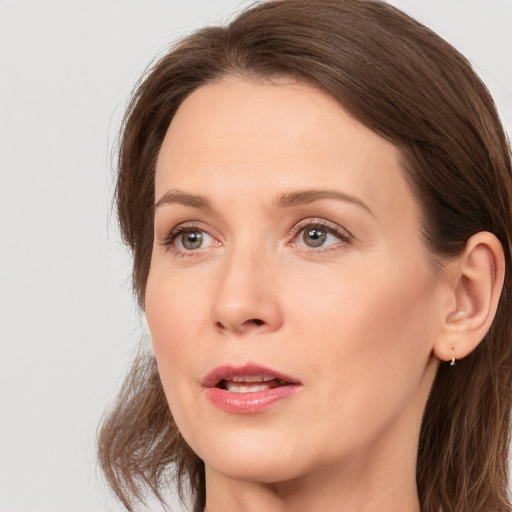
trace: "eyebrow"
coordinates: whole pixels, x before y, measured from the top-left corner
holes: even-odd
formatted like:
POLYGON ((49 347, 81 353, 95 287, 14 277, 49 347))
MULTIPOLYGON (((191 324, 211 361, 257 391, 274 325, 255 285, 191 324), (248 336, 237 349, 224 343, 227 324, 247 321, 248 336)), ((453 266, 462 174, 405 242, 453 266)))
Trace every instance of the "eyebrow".
MULTIPOLYGON (((287 208, 299 205, 308 204, 315 201, 327 199, 334 199, 353 204, 362 208, 372 215, 374 215, 370 208, 360 199, 354 196, 336 190, 326 189, 310 189, 299 191, 279 194, 274 201, 274 205, 278 208, 287 208)), ((178 204, 194 208, 212 210, 212 203, 205 197, 201 195, 188 194, 177 190, 170 190, 163 195, 155 204, 154 208, 155 210, 164 205, 173 204, 178 204)))
POLYGON ((352 195, 344 193, 340 191, 329 189, 312 189, 280 194, 275 201, 276 206, 280 208, 285 208, 310 203, 318 200, 329 199, 334 199, 353 204, 362 208, 373 216, 375 216, 367 204, 360 199, 352 195))
POLYGON ((154 205, 155 210, 164 205, 173 204, 178 204, 200 209, 207 209, 211 210, 212 208, 211 202, 205 196, 188 194, 177 190, 170 190, 163 195, 154 205))

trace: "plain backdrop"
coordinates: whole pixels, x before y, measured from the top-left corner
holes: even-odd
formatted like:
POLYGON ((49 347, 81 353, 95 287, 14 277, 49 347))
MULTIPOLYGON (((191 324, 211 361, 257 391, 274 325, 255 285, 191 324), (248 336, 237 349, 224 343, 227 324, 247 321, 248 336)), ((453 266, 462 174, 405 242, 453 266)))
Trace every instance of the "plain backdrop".
MULTIPOLYGON (((0 0, 0 453, 0 512, 72 512, 124 510, 109 495, 96 468, 95 451, 96 426, 107 403, 112 400, 144 329, 130 293, 130 259, 121 244, 111 210, 113 148, 123 109, 132 87, 149 62, 177 38, 202 25, 223 20, 248 2, 221 0, 87 0, 0 0)), ((495 97, 509 134, 512 118, 512 0, 398 0, 393 2, 441 34, 471 60, 495 97)))

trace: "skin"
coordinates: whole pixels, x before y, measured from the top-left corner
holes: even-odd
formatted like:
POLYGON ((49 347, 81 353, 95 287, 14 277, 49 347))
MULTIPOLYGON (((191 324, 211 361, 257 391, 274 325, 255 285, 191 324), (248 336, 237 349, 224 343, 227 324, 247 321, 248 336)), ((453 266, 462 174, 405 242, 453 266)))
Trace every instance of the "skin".
POLYGON ((155 241, 146 292, 146 314, 164 390, 177 425, 188 443, 205 463, 208 512, 251 511, 420 511, 415 482, 416 453, 422 414, 439 362, 433 351, 442 334, 447 311, 456 309, 452 295, 453 281, 434 268, 422 240, 420 210, 402 174, 400 154, 395 147, 353 119, 333 99, 307 85, 284 81, 256 82, 230 77, 198 89, 182 103, 168 130, 157 161, 155 188, 155 241), (208 400, 201 380, 217 366, 260 364, 294 377, 301 382, 299 392, 260 413, 244 415, 221 411, 208 400), (281 196, 307 190, 332 190, 350 198, 321 198, 278 205, 281 196), (197 249, 185 248, 182 235, 168 236, 180 224, 204 237, 197 249), (323 246, 309 247, 311 239, 303 234, 321 222, 330 232, 323 246), (176 191, 208 200, 208 208, 199 200, 177 200, 176 191))

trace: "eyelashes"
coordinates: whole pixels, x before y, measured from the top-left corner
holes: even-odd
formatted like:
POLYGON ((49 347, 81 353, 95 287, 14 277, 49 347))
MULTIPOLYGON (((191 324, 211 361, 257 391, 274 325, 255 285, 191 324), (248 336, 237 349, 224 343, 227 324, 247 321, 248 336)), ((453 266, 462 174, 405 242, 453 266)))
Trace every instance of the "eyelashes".
POLYGON ((193 223, 185 223, 177 226, 170 231, 165 237, 162 244, 167 250, 172 250, 176 252, 181 252, 190 253, 213 246, 221 245, 222 244, 209 234, 203 227, 193 223))
POLYGON ((350 243, 353 237, 348 231, 335 224, 323 219, 305 219, 294 226, 291 232, 294 238, 290 245, 294 247, 303 247, 315 251, 321 250, 324 251, 334 246, 346 245, 350 243))
MULTIPOLYGON (((308 218, 302 220, 293 226, 289 233, 289 238, 286 245, 308 253, 322 253, 343 248, 350 244, 353 238, 352 234, 345 229, 329 221, 319 218, 308 218)), ((198 256, 208 249, 224 245, 209 233, 208 229, 199 223, 187 222, 176 226, 166 235, 160 244, 167 251, 179 256, 187 257, 192 256, 198 256)))

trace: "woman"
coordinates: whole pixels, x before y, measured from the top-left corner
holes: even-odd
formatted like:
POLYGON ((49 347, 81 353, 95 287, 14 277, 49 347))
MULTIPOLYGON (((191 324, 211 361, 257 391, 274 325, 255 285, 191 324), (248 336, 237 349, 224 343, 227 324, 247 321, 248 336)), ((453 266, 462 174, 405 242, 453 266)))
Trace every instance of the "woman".
POLYGON ((512 181, 509 148, 489 94, 464 58, 438 36, 383 2, 363 0, 267 1, 241 14, 225 28, 209 27, 185 39, 154 67, 136 91, 126 117, 119 160, 117 203, 122 232, 134 255, 134 287, 151 332, 155 357, 139 356, 115 407, 101 429, 99 451, 101 464, 116 494, 130 510, 146 485, 160 498, 175 470, 182 491, 190 490, 195 511, 321 510, 482 511, 508 510, 507 483, 510 389, 512 181))

